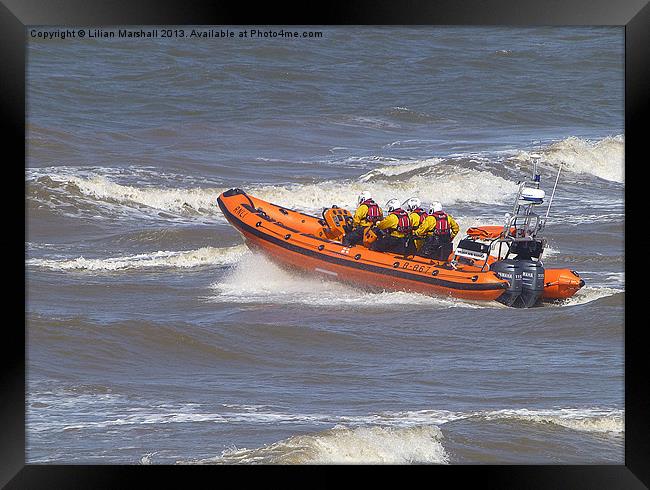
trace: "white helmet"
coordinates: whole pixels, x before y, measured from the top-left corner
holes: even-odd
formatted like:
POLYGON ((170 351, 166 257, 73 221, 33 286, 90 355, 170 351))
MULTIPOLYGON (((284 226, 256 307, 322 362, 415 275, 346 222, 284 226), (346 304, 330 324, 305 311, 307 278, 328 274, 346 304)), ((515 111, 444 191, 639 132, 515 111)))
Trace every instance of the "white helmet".
POLYGON ((365 201, 372 198, 370 192, 366 191, 364 191, 360 193, 358 197, 358 203, 360 204, 365 201))
POLYGON ((418 197, 412 197, 405 201, 404 206, 407 211, 413 211, 421 206, 421 201, 418 197))
POLYGON ((434 214, 432 213, 436 212, 442 211, 442 204, 439 202, 434 202, 430 205, 429 214, 434 214))
POLYGON ((398 208, 400 208, 400 203, 398 199, 393 198, 389 200, 386 204, 387 211, 390 212, 398 208))

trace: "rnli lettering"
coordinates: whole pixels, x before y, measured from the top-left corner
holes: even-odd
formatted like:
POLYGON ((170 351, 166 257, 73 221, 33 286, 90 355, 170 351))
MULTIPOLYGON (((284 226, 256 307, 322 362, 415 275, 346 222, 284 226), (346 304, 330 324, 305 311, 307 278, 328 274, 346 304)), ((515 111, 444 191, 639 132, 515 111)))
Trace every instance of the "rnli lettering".
POLYGON ((240 218, 244 218, 248 213, 249 212, 242 208, 239 205, 234 208, 233 212, 239 216, 240 218))

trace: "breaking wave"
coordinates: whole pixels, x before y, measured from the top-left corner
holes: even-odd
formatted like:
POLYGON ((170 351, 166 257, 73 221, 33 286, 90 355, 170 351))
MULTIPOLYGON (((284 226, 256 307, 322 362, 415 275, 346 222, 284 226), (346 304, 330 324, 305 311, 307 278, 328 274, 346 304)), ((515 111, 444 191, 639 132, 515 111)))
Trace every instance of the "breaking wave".
POLYGON ((438 427, 432 426, 400 428, 388 427, 358 427, 354 428, 339 425, 319 433, 296 436, 260 448, 250 449, 230 449, 225 451, 218 457, 192 462, 197 463, 231 464, 236 463, 252 464, 256 463, 273 464, 357 464, 378 463, 389 464, 432 463, 445 464, 449 462, 449 458, 441 442, 443 437, 438 427))
POLYGON ((384 177, 397 176, 417 170, 433 167, 444 160, 440 158, 432 158, 423 160, 415 161, 412 163, 405 163, 401 162, 393 164, 383 165, 360 176, 358 180, 362 182, 366 182, 378 177, 384 177))
MULTIPOLYGON (((495 204, 508 202, 517 191, 516 184, 488 172, 471 169, 437 168, 438 158, 395 165, 382 165, 354 180, 342 181, 324 181, 311 184, 288 184, 284 185, 260 184, 251 186, 244 190, 261 199, 319 216, 323 208, 334 204, 351 208, 356 204, 356 196, 362 191, 370 189, 378 202, 383 203, 394 197, 403 200, 416 195, 426 202, 437 200, 449 205, 460 202, 495 204)), ((28 184, 28 198, 37 205, 52 208, 64 214, 73 214, 84 210, 96 217, 97 208, 110 214, 132 214, 173 219, 215 219, 224 220, 216 201, 219 194, 228 189, 219 187, 158 187, 114 181, 124 176, 88 174, 85 170, 73 175, 69 169, 60 170, 55 168, 33 172, 28 184)))
POLYGON ((216 457, 176 462, 182 464, 334 464, 382 463, 387 464, 430 463, 449 464, 450 458, 443 445, 444 438, 439 425, 461 420, 478 423, 500 420, 508 420, 563 427, 580 432, 617 435, 624 434, 624 411, 619 409, 585 408, 556 408, 552 409, 512 409, 472 412, 450 412, 434 410, 388 413, 356 417, 349 417, 349 422, 338 423, 332 428, 320 432, 296 436, 256 448, 228 448, 216 457), (361 423, 382 425, 353 425, 361 423))
POLYGON ((592 409, 566 409, 538 410, 519 409, 515 410, 503 410, 488 412, 479 416, 486 420, 501 419, 512 419, 545 424, 554 424, 578 431, 597 433, 613 433, 617 434, 624 433, 624 416, 622 410, 609 410, 594 408, 592 409))
MULTIPOLYGON (((440 201, 447 207, 462 206, 496 206, 510 203, 518 189, 514 177, 521 177, 522 163, 530 163, 532 153, 520 151, 513 157, 500 156, 495 159, 469 155, 437 158, 367 161, 365 165, 375 167, 356 177, 343 180, 326 180, 303 183, 261 183, 249 185, 244 189, 259 198, 313 215, 319 215, 324 207, 335 205, 352 209, 355 205, 356 196, 362 191, 370 190, 376 201, 382 205, 393 197, 403 201, 415 195, 425 203, 440 201)), ((158 177, 153 170, 135 167, 107 168, 50 167, 27 170, 27 194, 30 210, 44 209, 68 216, 84 216, 95 221, 99 218, 109 219, 116 216, 144 220, 185 221, 210 224, 226 221, 217 204, 217 196, 227 189, 217 181, 167 173, 158 177)), ((615 136, 593 142, 574 137, 570 137, 537 150, 543 167, 554 168, 562 161, 565 170, 577 175, 586 173, 613 182, 624 183, 624 137, 615 136)), ((622 214, 616 209, 587 215, 581 207, 572 223, 589 222, 593 220, 619 220, 622 214)))
MULTIPOLYGON (((211 266, 232 266, 221 279, 210 286, 213 294, 202 298, 208 302, 220 303, 308 305, 313 307, 360 308, 382 309, 395 304, 415 304, 423 307, 446 308, 502 308, 501 303, 473 301, 441 296, 430 296, 412 292, 394 291, 371 291, 342 283, 326 277, 310 276, 283 269, 264 256, 250 252, 247 246, 243 244, 225 248, 207 247, 184 251, 162 251, 105 258, 30 258, 26 262, 29 266, 59 271, 132 271, 154 269, 180 269, 211 266)), ((622 292, 622 290, 606 287, 591 287, 587 286, 578 291, 574 297, 552 303, 551 306, 573 306, 587 303, 622 292)))
MULTIPOLYGON (((229 447, 215 456, 202 459, 176 460, 180 464, 354 464, 373 463, 396 464, 423 463, 446 464, 450 462, 441 428, 453 434, 455 421, 479 425, 495 421, 507 421, 537 424, 551 428, 563 427, 577 432, 620 436, 625 433, 624 410, 616 408, 592 407, 556 407, 545 409, 510 408, 497 410, 451 411, 430 409, 376 412, 355 415, 293 412, 283 408, 266 405, 250 405, 219 403, 172 402, 150 404, 141 399, 130 405, 124 395, 99 385, 52 391, 48 390, 29 393, 27 408, 28 425, 33 434, 76 432, 81 438, 85 432, 121 428, 176 426, 185 424, 226 425, 240 424, 257 427, 277 427, 279 423, 288 430, 293 426, 312 426, 312 432, 292 436, 258 447, 229 447), (42 409, 47 406, 56 407, 53 414, 42 409), (82 414, 90 412, 96 415, 90 419, 82 414)), ((139 463, 154 464, 158 450, 141 455, 139 463)))
POLYGON ((225 189, 217 188, 161 188, 119 184, 104 175, 80 176, 54 173, 32 180, 28 186, 28 196, 38 204, 56 208, 61 207, 64 214, 70 214, 71 205, 75 207, 74 211, 82 211, 91 208, 107 211, 111 214, 123 214, 152 215, 160 217, 159 211, 173 214, 167 218, 201 216, 215 216, 218 212, 216 198, 225 189))
POLYGON ((287 205, 304 211, 320 214, 322 208, 334 204, 354 209, 357 194, 365 190, 371 190, 374 199, 381 204, 395 197, 403 201, 412 196, 417 196, 427 203, 438 199, 446 205, 461 202, 470 202, 486 204, 497 204, 508 202, 517 191, 517 185, 489 172, 470 169, 453 170, 449 166, 438 170, 436 165, 441 159, 432 159, 393 165, 382 165, 352 181, 343 182, 327 181, 311 184, 298 184, 282 186, 263 185, 251 188, 250 193, 264 200, 277 203, 288 203, 287 205), (428 172, 420 172, 425 167, 428 172))
POLYGON ((26 261, 28 265, 56 270, 103 271, 133 270, 155 268, 189 268, 202 266, 229 265, 237 262, 245 255, 250 253, 244 244, 232 247, 224 248, 204 247, 196 250, 182 251, 164 251, 120 257, 100 259, 87 259, 83 257, 72 259, 30 259, 26 261))
MULTIPOLYGON (((570 137, 545 147, 536 152, 541 156, 541 163, 556 167, 562 162, 564 169, 574 173, 590 174, 605 180, 624 183, 625 145, 623 134, 594 141, 574 137, 570 137)), ((523 151, 514 156, 514 160, 525 161, 530 161, 532 153, 523 151)))

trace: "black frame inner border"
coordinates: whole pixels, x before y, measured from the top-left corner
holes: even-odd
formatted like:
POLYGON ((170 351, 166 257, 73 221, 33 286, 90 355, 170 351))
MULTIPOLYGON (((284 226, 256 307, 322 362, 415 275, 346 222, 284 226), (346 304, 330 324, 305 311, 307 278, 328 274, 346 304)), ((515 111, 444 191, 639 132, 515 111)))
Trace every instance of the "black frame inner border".
MULTIPOLYGON (((646 0, 570 0, 546 2, 535 0, 453 0, 396 2, 363 0, 296 5, 284 11, 272 2, 251 7, 242 3, 213 1, 134 0, 0 0, 0 101, 3 117, 5 165, 10 171, 8 190, 19 189, 14 183, 25 177, 25 83, 27 26, 204 25, 226 26, 231 25, 402 25, 591 26, 598 25, 621 26, 625 28, 625 216, 636 211, 627 205, 627 195, 633 195, 638 181, 631 174, 648 165, 643 146, 648 119, 650 40, 650 6, 646 0)), ((2 427, 0 442, 0 485, 5 488, 113 488, 132 485, 141 477, 148 483, 172 483, 172 476, 185 483, 188 473, 209 476, 205 467, 93 465, 38 465, 25 463, 25 377, 27 281, 25 264, 9 260, 10 271, 17 275, 17 284, 6 279, 6 293, 18 296, 5 304, 23 304, 22 329, 14 321, 5 321, 2 345, 2 368, 0 372, 2 427)), ((625 327, 625 463, 620 465, 464 465, 411 467, 411 471, 435 472, 434 477, 446 476, 457 485, 475 482, 483 488, 650 488, 649 392, 645 375, 649 364, 642 322, 633 318, 625 327)), ((8 250, 25 255, 24 243, 18 230, 23 229, 23 239, 28 235, 25 192, 14 201, 22 199, 25 206, 23 215, 7 206, 4 219, 16 227, 16 233, 8 233, 8 250)), ((639 293, 626 265, 625 318, 639 293)), ((288 471, 311 471, 315 468, 292 468, 288 471)), ((281 467, 283 480, 289 474, 281 467)))

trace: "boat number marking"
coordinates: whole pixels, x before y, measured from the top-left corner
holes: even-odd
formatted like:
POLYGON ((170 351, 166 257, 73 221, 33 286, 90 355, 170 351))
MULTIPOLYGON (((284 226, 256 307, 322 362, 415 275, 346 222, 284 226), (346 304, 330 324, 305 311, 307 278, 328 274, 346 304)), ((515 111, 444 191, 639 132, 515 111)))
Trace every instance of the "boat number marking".
MULTIPOLYGON (((428 266, 410 263, 411 262, 405 262, 401 264, 401 268, 407 270, 412 270, 416 272, 420 272, 427 273, 431 270, 431 266, 428 266)), ((349 255, 350 251, 350 247, 345 247, 341 249, 340 253, 343 254, 349 255)))
POLYGON ((409 270, 408 269, 412 270, 416 272, 421 272, 428 273, 432 266, 428 266, 415 264, 408 262, 404 262, 401 266, 402 270, 403 269, 409 270))

